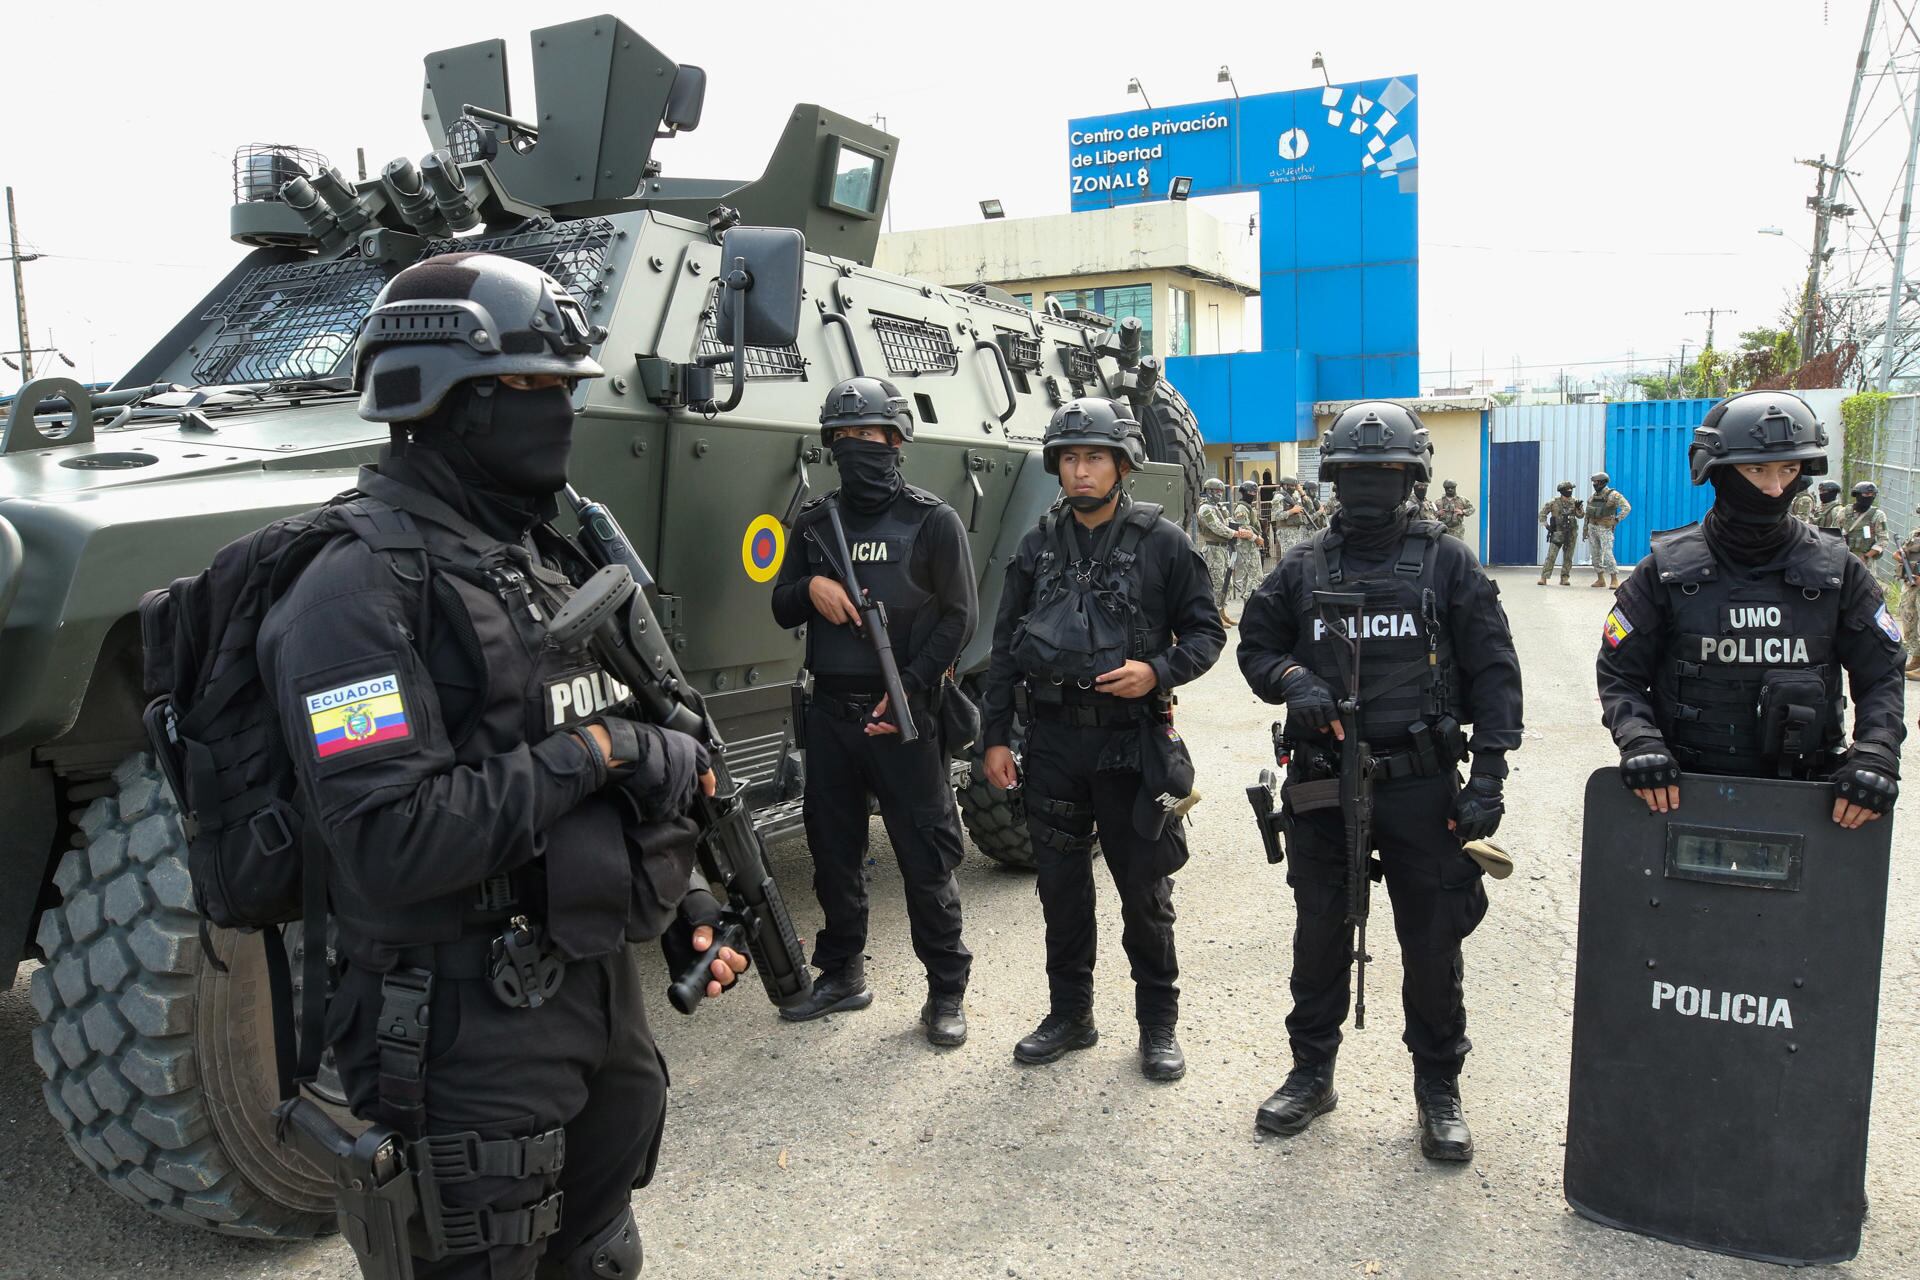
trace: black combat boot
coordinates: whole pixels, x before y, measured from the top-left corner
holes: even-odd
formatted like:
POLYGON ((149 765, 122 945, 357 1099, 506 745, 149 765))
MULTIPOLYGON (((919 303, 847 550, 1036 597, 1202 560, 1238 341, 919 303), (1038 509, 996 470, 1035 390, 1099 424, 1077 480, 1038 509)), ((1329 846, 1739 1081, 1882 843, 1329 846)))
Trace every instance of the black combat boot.
POLYGON ((968 1026, 963 1005, 963 993, 931 993, 919 1016, 928 1042, 936 1047, 957 1047, 967 1040, 968 1026))
POLYGON ((1016 1043, 1013 1055, 1018 1062, 1037 1065, 1054 1062, 1068 1052, 1090 1048, 1098 1042, 1098 1034, 1090 1012, 1068 1014, 1050 1011, 1033 1033, 1016 1043))
POLYGON ((1186 1069, 1185 1058, 1175 1036, 1175 1027, 1171 1024, 1142 1024, 1140 1032, 1139 1049, 1142 1073, 1147 1079, 1162 1082, 1177 1081, 1183 1077, 1186 1069))
POLYGON ((1259 1128, 1283 1136, 1290 1136, 1305 1130, 1315 1118, 1334 1109, 1339 1097, 1333 1086, 1334 1064, 1330 1061, 1319 1064, 1296 1064, 1284 1082, 1258 1109, 1255 1122, 1259 1128))
POLYGON ((1471 1160, 1473 1153, 1472 1138, 1463 1114, 1457 1080, 1451 1077, 1416 1074, 1414 1092, 1421 1132, 1421 1150, 1427 1158, 1437 1161, 1462 1162, 1471 1160))
POLYGON ((821 974, 804 1000, 780 1010, 781 1019, 795 1022, 812 1020, 836 1011, 853 1011, 866 1008, 872 1003, 873 993, 864 978, 864 965, 856 960, 836 971, 821 974))

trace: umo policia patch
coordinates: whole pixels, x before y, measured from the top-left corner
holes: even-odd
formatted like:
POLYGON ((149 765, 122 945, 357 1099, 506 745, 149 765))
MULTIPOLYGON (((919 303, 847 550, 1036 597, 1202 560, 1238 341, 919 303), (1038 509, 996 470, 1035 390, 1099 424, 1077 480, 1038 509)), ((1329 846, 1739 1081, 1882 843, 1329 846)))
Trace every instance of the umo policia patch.
POLYGON ((325 761, 367 747, 411 738, 411 728, 397 673, 388 673, 306 696, 306 708, 317 756, 325 761))
POLYGON ((1608 647, 1617 647, 1634 629, 1630 621, 1616 608, 1608 613, 1603 626, 1603 638, 1608 647))
POLYGON ((1882 604, 1875 614, 1874 620, 1882 632, 1888 636, 1894 643, 1899 644, 1903 639, 1903 634, 1899 623, 1889 615, 1887 608, 1882 604))

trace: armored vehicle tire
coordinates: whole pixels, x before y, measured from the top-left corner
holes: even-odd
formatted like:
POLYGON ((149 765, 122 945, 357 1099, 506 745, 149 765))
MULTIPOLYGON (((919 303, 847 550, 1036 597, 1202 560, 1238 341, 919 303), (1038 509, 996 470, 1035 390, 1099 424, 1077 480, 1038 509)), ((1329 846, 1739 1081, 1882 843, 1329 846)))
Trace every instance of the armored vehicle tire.
POLYGON ((1194 415, 1179 391, 1164 379, 1155 384, 1151 400, 1138 414, 1148 456, 1152 461, 1181 464, 1185 475, 1185 518, 1182 524, 1191 531, 1195 527, 1202 483, 1206 473, 1203 439, 1194 415))
POLYGON ((1035 866, 1022 798, 1018 792, 1008 792, 995 787, 987 780, 983 752, 971 756, 968 784, 957 791, 958 804, 968 834, 977 848, 990 859, 1007 866, 1028 870, 1035 866))
POLYGON ((333 1228, 333 1186, 314 1168, 275 1142, 269 1112, 278 1098, 263 944, 281 945, 278 935, 210 931, 229 971, 221 972, 203 955, 177 806, 150 755, 130 756, 114 773, 112 790, 89 804, 79 822, 85 846, 65 852, 54 876, 62 904, 44 913, 36 936, 47 962, 31 976, 31 999, 42 1023, 33 1032, 34 1057, 45 1075, 44 1099, 76 1155, 116 1192, 169 1220, 250 1237, 305 1237, 333 1228))

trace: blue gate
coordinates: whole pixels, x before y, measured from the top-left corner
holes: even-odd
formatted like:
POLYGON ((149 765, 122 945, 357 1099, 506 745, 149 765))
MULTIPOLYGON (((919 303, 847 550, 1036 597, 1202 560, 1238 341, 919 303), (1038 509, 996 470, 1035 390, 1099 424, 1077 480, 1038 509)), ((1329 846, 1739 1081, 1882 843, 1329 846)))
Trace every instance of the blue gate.
POLYGON ((1686 453, 1693 433, 1715 401, 1708 398, 1614 403, 1607 406, 1607 467, 1612 485, 1626 497, 1633 510, 1616 532, 1615 557, 1623 568, 1632 566, 1649 552, 1651 532, 1676 528, 1700 520, 1712 502, 1712 486, 1692 486, 1686 453))
POLYGON ((1540 442, 1535 440, 1491 444, 1489 452, 1489 469, 1486 508, 1488 512, 1488 564, 1536 564, 1540 442))

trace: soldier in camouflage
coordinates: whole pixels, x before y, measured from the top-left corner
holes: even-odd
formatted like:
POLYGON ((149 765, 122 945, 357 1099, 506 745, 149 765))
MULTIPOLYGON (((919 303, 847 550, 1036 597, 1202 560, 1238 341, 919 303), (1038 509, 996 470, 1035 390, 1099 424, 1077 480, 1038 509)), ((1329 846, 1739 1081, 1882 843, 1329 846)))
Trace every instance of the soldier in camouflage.
POLYGON ((1558 496, 1544 503, 1539 514, 1539 522, 1547 531, 1547 553, 1537 585, 1547 585, 1557 557, 1560 564, 1560 585, 1571 585, 1570 576, 1573 565, 1576 530, 1585 513, 1584 503, 1574 496, 1574 483, 1564 480, 1558 486, 1558 496))
POLYGON ((1816 499, 1812 489, 1802 492, 1794 497, 1789 508, 1789 515, 1811 526, 1816 525, 1816 499))
POLYGON ((1915 528, 1893 554, 1901 588, 1897 615, 1907 656, 1906 679, 1920 681, 1920 528, 1915 528))
POLYGON ((1464 541, 1464 522, 1476 514, 1476 507, 1470 500, 1458 495, 1456 481, 1450 479, 1443 482, 1444 495, 1435 505, 1436 513, 1447 535, 1464 541))
POLYGON ((1424 481, 1415 484, 1409 504, 1415 520, 1439 521, 1436 503, 1427 497, 1428 484, 1424 481))
POLYGON ((1877 487, 1872 481, 1861 481, 1851 489, 1852 507, 1845 514, 1840 525, 1849 551, 1869 566, 1887 551, 1889 534, 1886 516, 1876 505, 1877 487))
POLYGON ((1337 499, 1330 495, 1324 501, 1320 495, 1320 487, 1317 481, 1302 482, 1301 491, 1306 497, 1311 517, 1311 527, 1316 530, 1326 528, 1338 507, 1337 499))
POLYGON ((1597 472, 1590 478, 1593 486, 1593 496, 1586 500, 1586 524, 1583 537, 1591 545, 1596 578, 1593 587, 1619 587, 1619 571, 1614 555, 1614 534, 1618 523, 1630 514, 1631 506, 1622 494, 1610 487, 1610 476, 1604 472, 1597 472))
POLYGON ((1225 482, 1216 477, 1210 477, 1203 483, 1202 504, 1198 513, 1199 544, 1208 568, 1210 580, 1216 602, 1222 606, 1224 616, 1229 555, 1233 543, 1237 540, 1252 540, 1255 536, 1251 529, 1244 528, 1237 530, 1232 527, 1233 517, 1227 505, 1227 492, 1225 482))
POLYGON ((1815 509, 1813 522, 1817 528, 1841 528, 1848 507, 1840 501, 1840 485, 1833 481, 1824 481, 1818 486, 1819 504, 1815 509))
POLYGON ((1316 527, 1315 507, 1310 501, 1296 477, 1289 475, 1281 478, 1279 491, 1272 504, 1273 537, 1272 541, 1273 557, 1276 563, 1293 546, 1305 541, 1316 527))

